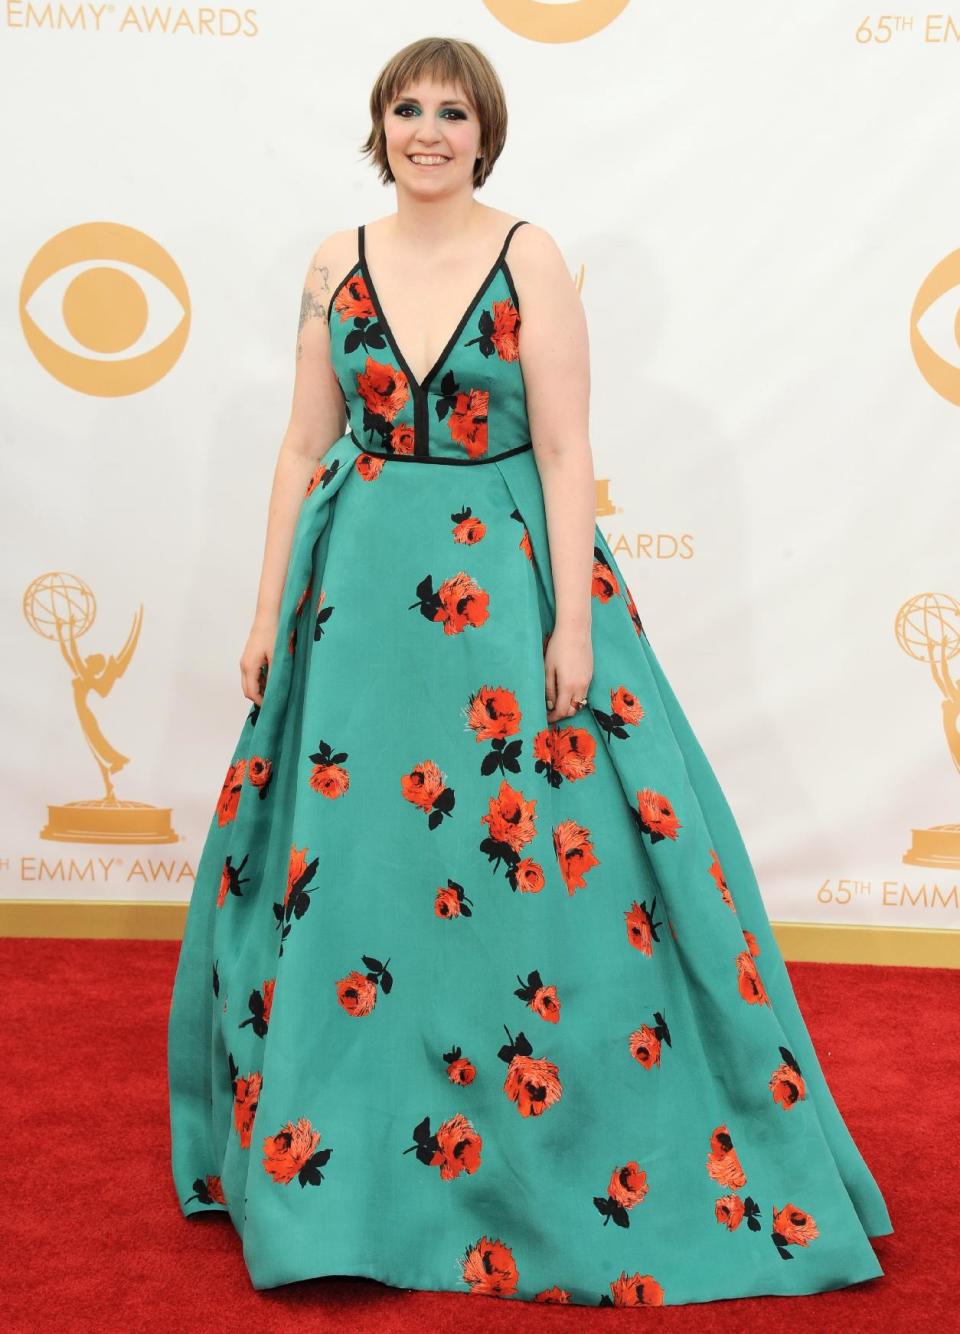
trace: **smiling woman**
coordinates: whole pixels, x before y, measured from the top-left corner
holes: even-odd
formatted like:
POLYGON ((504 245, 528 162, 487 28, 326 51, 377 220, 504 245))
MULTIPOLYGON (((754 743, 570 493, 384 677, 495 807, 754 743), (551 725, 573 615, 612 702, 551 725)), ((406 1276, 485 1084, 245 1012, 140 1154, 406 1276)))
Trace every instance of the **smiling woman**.
POLYGON ((257 616, 241 663, 246 712, 212 816, 187 920, 170 1012, 169 1065, 173 1176, 183 1214, 228 1212, 256 1289, 326 1274, 363 1274, 403 1288, 462 1291, 522 1301, 632 1307, 819 1292, 882 1274, 868 1237, 892 1231, 884 1200, 835 1104, 803 1020, 734 816, 659 662, 622 571, 597 525, 587 425, 589 372, 585 315, 561 251, 545 229, 474 200, 505 145, 506 111, 497 75, 471 44, 432 38, 402 50, 376 79, 367 151, 397 194, 397 214, 330 235, 310 259, 301 306, 293 406, 274 485, 257 616))

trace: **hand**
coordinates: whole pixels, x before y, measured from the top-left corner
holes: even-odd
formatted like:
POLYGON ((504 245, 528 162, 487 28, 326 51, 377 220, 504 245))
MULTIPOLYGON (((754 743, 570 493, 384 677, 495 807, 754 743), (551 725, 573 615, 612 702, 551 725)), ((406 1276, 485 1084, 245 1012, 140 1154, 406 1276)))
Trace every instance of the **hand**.
POLYGON ((590 626, 579 626, 558 623, 549 637, 544 655, 545 679, 545 699, 548 723, 572 716, 581 706, 575 701, 586 698, 593 671, 593 657, 590 626))
POLYGON ((272 658, 278 625, 278 617, 258 616, 254 622, 240 660, 242 694, 258 706, 262 705, 264 689, 272 658))

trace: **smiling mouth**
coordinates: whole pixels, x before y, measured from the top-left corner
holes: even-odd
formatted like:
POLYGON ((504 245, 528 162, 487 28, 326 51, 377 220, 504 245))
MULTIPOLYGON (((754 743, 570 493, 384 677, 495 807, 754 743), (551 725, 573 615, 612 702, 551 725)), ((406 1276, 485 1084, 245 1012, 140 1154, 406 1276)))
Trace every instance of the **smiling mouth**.
POLYGON ((408 155, 409 160, 415 165, 424 166, 436 166, 443 165, 450 158, 440 155, 418 154, 416 155, 408 155), (422 157, 430 160, 417 162, 416 157, 422 157))

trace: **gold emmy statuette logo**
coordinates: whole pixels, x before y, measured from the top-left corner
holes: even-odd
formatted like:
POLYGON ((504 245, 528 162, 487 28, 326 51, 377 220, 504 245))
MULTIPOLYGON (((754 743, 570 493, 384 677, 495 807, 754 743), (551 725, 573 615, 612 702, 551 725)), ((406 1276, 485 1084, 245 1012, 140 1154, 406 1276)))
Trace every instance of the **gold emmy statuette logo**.
MULTIPOLYGON (((934 682, 942 694, 942 719, 948 748, 955 767, 960 771, 960 683, 951 679, 947 666, 948 659, 960 652, 960 603, 948 594, 924 593, 911 598, 900 607, 895 622, 895 633, 900 647, 913 658, 929 665, 934 682)), ((911 864, 952 868, 960 867, 960 824, 943 824, 924 829, 914 829, 912 845, 903 856, 903 861, 911 864)))
POLYGON ((23 612, 32 629, 46 639, 58 641, 62 656, 72 674, 71 682, 74 704, 83 734, 99 767, 105 793, 101 797, 48 806, 48 823, 40 832, 40 837, 54 841, 149 844, 177 842, 178 835, 171 827, 171 810, 117 798, 111 776, 127 764, 129 758, 110 745, 88 703, 91 692, 105 698, 129 665, 139 637, 143 610, 140 606, 124 645, 117 656, 93 653, 83 656, 76 641, 92 627, 97 612, 94 596, 82 578, 52 571, 35 579, 24 593, 23 612))
POLYGON ((155 384, 176 364, 186 344, 190 326, 190 297, 184 277, 171 255, 147 234, 119 223, 95 222, 74 226, 49 238, 30 260, 20 286, 20 318, 24 336, 38 362, 61 383, 79 392, 102 397, 118 397, 137 393, 155 384))
POLYGON ((612 515, 617 512, 617 507, 612 501, 609 494, 610 478, 596 478, 595 482, 596 492, 596 508, 595 513, 597 517, 612 515))

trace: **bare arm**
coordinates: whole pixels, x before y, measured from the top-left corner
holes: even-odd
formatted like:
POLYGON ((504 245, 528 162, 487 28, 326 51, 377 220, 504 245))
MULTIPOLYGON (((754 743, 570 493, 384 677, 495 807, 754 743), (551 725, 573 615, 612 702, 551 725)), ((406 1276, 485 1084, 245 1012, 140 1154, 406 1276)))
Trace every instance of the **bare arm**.
POLYGON ((517 287, 521 311, 519 345, 534 452, 543 489, 557 612, 551 642, 556 641, 557 654, 547 665, 546 695, 550 721, 576 713, 575 700, 585 694, 592 673, 591 632, 592 567, 596 520, 595 482, 588 427, 590 378, 587 327, 582 303, 563 256, 549 232, 529 224, 518 230, 511 243, 510 265, 517 287))
POLYGON ((589 357, 586 320, 579 294, 555 241, 545 230, 528 223, 512 238, 511 268, 517 284, 521 310, 519 345, 534 452, 544 490, 558 623, 589 624, 596 502, 593 468, 588 429, 589 357))
POLYGON ((338 277, 337 262, 347 271, 339 236, 325 239, 311 258, 304 281, 297 332, 295 374, 291 414, 280 447, 269 502, 264 554, 253 625, 240 662, 243 693, 258 704, 262 702, 262 670, 269 666, 296 523, 310 477, 333 442, 343 434, 346 422, 343 398, 332 366, 326 308, 338 277))

